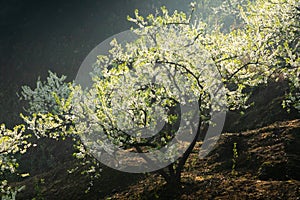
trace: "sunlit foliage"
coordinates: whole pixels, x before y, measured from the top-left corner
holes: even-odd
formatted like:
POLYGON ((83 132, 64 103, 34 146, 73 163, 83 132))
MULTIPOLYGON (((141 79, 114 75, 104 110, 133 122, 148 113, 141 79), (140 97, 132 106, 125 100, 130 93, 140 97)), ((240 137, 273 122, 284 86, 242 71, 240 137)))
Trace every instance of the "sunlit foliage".
MULTIPOLYGON (((159 13, 144 17, 139 15, 137 9, 134 16, 127 19, 133 22, 139 27, 132 30, 138 37, 136 41, 122 46, 114 39, 111 43, 111 50, 108 56, 99 55, 92 76, 94 85, 88 90, 84 90, 79 86, 73 83, 65 83, 65 77, 58 77, 51 72, 46 82, 38 81, 36 89, 23 87, 23 98, 29 102, 27 109, 28 113, 22 116, 28 128, 39 137, 43 136, 55 138, 70 136, 77 138, 92 134, 99 140, 102 134, 124 149, 134 148, 138 152, 163 147, 176 134, 179 115, 175 107, 179 104, 184 105, 186 100, 183 96, 195 97, 188 100, 200 103, 200 122, 197 133, 197 137, 202 130, 200 126, 209 122, 210 118, 204 111, 222 109, 211 100, 219 97, 211 95, 210 91, 220 80, 225 86, 226 99, 230 109, 247 108, 246 103, 250 94, 247 89, 273 81, 287 80, 290 85, 290 91, 284 105, 299 108, 299 83, 300 69, 299 46, 300 8, 298 0, 259 0, 241 4, 236 1, 230 7, 226 7, 227 11, 236 13, 238 21, 232 23, 230 29, 224 30, 219 22, 213 23, 208 20, 204 21, 194 17, 196 5, 191 3, 191 12, 187 15, 181 12, 176 11, 170 14, 166 8, 162 7, 159 13), (155 130, 154 119, 160 117, 168 125, 158 136, 147 139, 141 137, 143 127, 155 130), (216 66, 218 75, 212 76, 215 72, 210 66, 216 66), (154 110, 152 106, 158 106, 163 109, 154 110), (156 85, 150 77, 156 77, 156 85), (130 135, 126 134, 129 130, 134 132, 130 135)), ((195 144, 195 139, 184 155, 166 169, 160 171, 166 181, 172 183, 180 181, 180 176, 184 165, 195 144)), ((4 148, 10 145, 9 141, 23 141, 21 127, 10 131, 2 127, 3 136, 2 143, 4 148)), ((7 164, 3 165, 5 169, 14 172, 16 164, 8 155, 15 153, 17 149, 13 148, 3 155, 3 162, 8 159, 7 164)), ((82 151, 77 155, 82 158, 88 153, 78 138, 78 148, 82 151)), ((225 9, 221 6, 219 10, 225 9)))
MULTIPOLYGON (((32 145, 26 141, 29 136, 25 134, 25 125, 19 125, 14 127, 13 130, 7 129, 3 123, 0 127, 0 168, 1 166, 0 175, 1 179, 0 192, 3 199, 7 199, 14 198, 16 194, 21 188, 12 188, 10 185, 9 187, 7 178, 10 174, 14 174, 17 172, 16 169, 18 165, 15 155, 16 153, 24 154, 28 148, 32 145)), ((26 174, 21 174, 21 176, 26 176, 26 174)))

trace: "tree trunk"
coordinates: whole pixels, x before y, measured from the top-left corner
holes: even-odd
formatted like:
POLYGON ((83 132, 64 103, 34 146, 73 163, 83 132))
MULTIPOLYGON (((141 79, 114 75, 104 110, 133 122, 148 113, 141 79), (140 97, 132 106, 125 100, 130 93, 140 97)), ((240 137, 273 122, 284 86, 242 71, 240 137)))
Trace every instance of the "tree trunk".
POLYGON ((176 194, 180 193, 181 189, 181 176, 170 176, 168 180, 167 179, 166 188, 166 192, 171 195, 178 195, 176 194))

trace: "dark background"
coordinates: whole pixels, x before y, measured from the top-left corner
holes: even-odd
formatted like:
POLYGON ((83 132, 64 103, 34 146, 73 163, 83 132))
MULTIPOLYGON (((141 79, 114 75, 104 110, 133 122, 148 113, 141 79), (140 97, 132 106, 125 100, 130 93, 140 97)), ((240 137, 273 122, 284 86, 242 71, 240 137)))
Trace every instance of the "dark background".
POLYGON ((34 87, 36 81, 40 76, 42 80, 47 76, 48 70, 55 72, 60 75, 67 75, 69 81, 73 80, 81 63, 91 50, 98 44, 107 38, 115 34, 130 28, 133 24, 127 21, 127 15, 133 16, 134 9, 138 8, 141 14, 146 15, 153 12, 162 5, 166 5, 171 10, 175 9, 188 11, 189 4, 190 0, 180 0, 176 1, 170 0, 90 0, 85 1, 81 0, 63 1, 54 0, 50 1, 28 0, 0 0, 0 123, 5 123, 10 127, 17 123, 21 123, 18 114, 23 111, 22 106, 16 94, 21 92, 21 85, 29 85, 34 87))
MULTIPOLYGON (((162 5, 166 5, 169 10, 179 9, 187 12, 190 0, 72 0, 66 1, 50 0, 0 0, 0 124, 4 123, 10 128, 21 122, 18 114, 23 111, 24 102, 20 102, 16 93, 20 93, 22 84, 34 87, 38 77, 45 79, 49 70, 68 77, 68 81, 74 80, 81 63, 92 49, 107 38, 128 29, 133 25, 126 20, 127 15, 133 16, 134 9, 138 8, 143 16, 153 12, 162 5)), ((72 154, 74 150, 72 141, 54 141, 48 138, 43 138, 39 140, 36 148, 31 148, 21 158, 19 170, 25 173, 29 172, 31 176, 20 181, 19 185, 27 185, 20 199, 31 199, 37 197, 42 187, 46 198, 53 199, 53 194, 62 199, 95 199, 95 195, 105 195, 117 192, 120 185, 130 184, 137 179, 130 174, 122 173, 102 167, 105 173, 101 173, 101 178, 93 187, 89 198, 82 194, 87 187, 89 179, 83 176, 80 170, 71 176, 66 171, 77 165, 72 154), (45 179, 46 185, 39 182, 41 178, 45 179)), ((217 154, 212 154, 213 159, 219 159, 220 165, 230 173, 232 169, 232 160, 233 142, 237 143, 239 155, 238 166, 242 166, 244 170, 255 173, 257 169, 263 169, 261 163, 273 161, 277 155, 287 155, 289 165, 286 169, 296 178, 299 166, 298 160, 299 145, 298 141, 290 142, 290 137, 282 136, 285 132, 280 129, 274 130, 274 134, 269 134, 269 131, 274 129, 273 124, 268 130, 268 137, 264 137, 258 140, 261 130, 260 128, 256 134, 251 134, 256 137, 251 139, 242 137, 240 133, 223 142, 224 146, 217 149, 217 154), (278 141, 280 137, 287 139, 288 148, 278 146, 278 141), (282 153, 283 149, 290 151, 282 153), (255 146, 257 152, 252 151, 255 146)), ((299 118, 298 110, 288 114, 281 104, 289 85, 284 83, 272 83, 267 88, 263 86, 255 90, 254 95, 250 100, 257 103, 243 116, 238 113, 228 112, 224 131, 238 132, 268 125, 276 121, 281 121, 299 118)), ((213 177, 219 183, 210 185, 212 181, 200 181, 205 185, 200 190, 208 192, 219 190, 226 188, 240 191, 241 185, 249 176, 238 179, 229 177, 230 186, 219 184, 220 177, 213 177), (231 181, 236 179, 239 184, 234 188, 231 181)), ((287 193, 286 187, 277 186, 274 180, 274 186, 265 183, 263 187, 274 188, 269 194, 287 193)), ((263 194, 261 189, 262 185, 258 185, 259 191, 248 185, 253 183, 250 179, 245 191, 251 194, 257 192, 260 198, 263 194)), ((193 175, 197 176, 207 170, 202 163, 196 166, 193 175)), ((209 9, 203 6, 206 0, 202 0, 202 11, 196 13, 202 16, 208 15, 209 9)), ((230 16, 224 20, 226 28, 233 21, 236 21, 234 17, 230 16)), ((285 171, 275 167, 276 176, 281 176, 285 171)), ((194 191, 187 190, 187 193, 199 192, 189 185, 185 188, 190 188, 194 191)), ((291 129, 291 134, 298 133, 298 128, 291 129)), ((287 157, 283 156, 279 161, 285 163, 287 157)), ((209 1, 217 4, 223 0, 209 1)), ((138 183, 142 187, 146 185, 138 183)), ((276 178, 272 174, 271 178, 276 178)))

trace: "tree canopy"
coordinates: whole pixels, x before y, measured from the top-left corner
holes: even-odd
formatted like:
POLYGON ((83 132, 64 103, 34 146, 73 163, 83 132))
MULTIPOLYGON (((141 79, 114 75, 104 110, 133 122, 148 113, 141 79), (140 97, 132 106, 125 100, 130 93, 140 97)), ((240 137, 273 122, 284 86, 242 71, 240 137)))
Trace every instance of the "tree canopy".
POLYGON ((137 39, 122 46, 116 39, 111 41, 111 48, 107 55, 99 55, 91 74, 93 85, 86 89, 75 83, 64 83, 65 77, 59 77, 51 72, 46 82, 38 80, 36 89, 23 87, 23 98, 29 102, 26 114, 22 116, 28 130, 33 131, 36 135, 56 138, 72 136, 78 138, 83 154, 90 154, 110 166, 129 171, 124 165, 129 159, 110 159, 130 155, 141 155, 132 166, 138 171, 143 162, 150 163, 156 167, 144 171, 157 171, 170 183, 179 182, 182 169, 198 138, 207 134, 203 126, 217 125, 218 120, 214 120, 215 113, 224 113, 227 107, 232 110, 249 107, 246 102, 251 94, 248 89, 272 81, 288 80, 290 87, 290 91, 284 104, 299 109, 299 83, 300 69, 299 46, 300 8, 298 0, 257 0, 246 4, 233 6, 239 17, 239 22, 234 24, 227 30, 223 30, 218 22, 213 28, 202 20, 194 17, 196 6, 193 2, 189 14, 177 11, 170 14, 164 6, 157 14, 151 14, 146 17, 140 16, 137 9, 134 17, 127 18, 138 26, 131 30, 137 39))

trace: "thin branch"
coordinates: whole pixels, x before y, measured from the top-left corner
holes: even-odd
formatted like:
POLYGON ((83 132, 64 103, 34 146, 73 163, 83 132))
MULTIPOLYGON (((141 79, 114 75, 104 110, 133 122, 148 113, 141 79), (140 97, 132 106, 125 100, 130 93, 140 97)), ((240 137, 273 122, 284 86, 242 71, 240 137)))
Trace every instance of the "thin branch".
POLYGON ((165 61, 167 60, 163 61, 157 60, 156 63, 159 64, 169 64, 174 65, 180 67, 182 67, 185 71, 186 69, 186 72, 193 76, 196 80, 198 85, 202 90, 203 88, 203 87, 200 82, 197 76, 184 65, 174 62, 170 61, 165 61))
POLYGON ((238 57, 236 54, 235 56, 231 56, 217 60, 216 59, 212 57, 212 58, 215 63, 219 63, 224 61, 233 59, 238 57))
POLYGON ((195 37, 192 42, 184 46, 184 47, 188 47, 194 45, 194 44, 198 38, 199 38, 202 33, 198 33, 195 37))
POLYGON ((231 78, 232 78, 239 72, 243 69, 252 64, 258 65, 256 64, 260 63, 257 61, 255 62, 250 62, 245 64, 239 68, 232 74, 228 77, 227 81, 231 80, 231 78))

